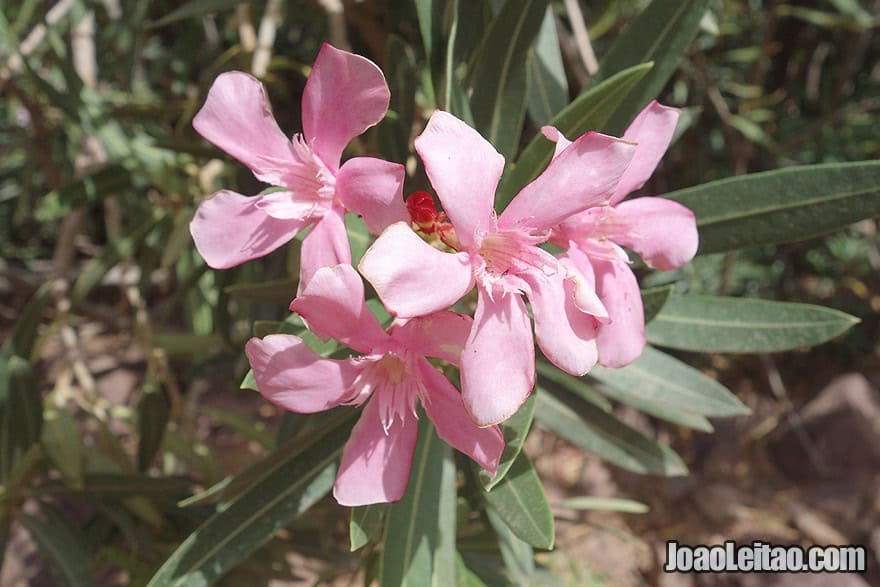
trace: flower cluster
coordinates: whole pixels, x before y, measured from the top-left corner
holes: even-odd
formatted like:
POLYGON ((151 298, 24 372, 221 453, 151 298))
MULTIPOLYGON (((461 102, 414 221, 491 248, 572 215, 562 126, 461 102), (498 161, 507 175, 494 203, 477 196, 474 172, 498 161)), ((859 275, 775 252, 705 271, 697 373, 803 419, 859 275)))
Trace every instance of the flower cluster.
POLYGON ((224 269, 270 253, 308 225, 313 226, 303 241, 299 292, 290 306, 320 338, 332 338, 361 355, 342 360, 320 358, 297 336, 281 334, 251 339, 245 348, 260 391, 272 403, 299 413, 319 412, 340 405, 366 405, 344 451, 334 490, 338 503, 351 506, 399 500, 405 492, 417 436, 417 402, 434 425, 439 436, 493 474, 497 470, 505 442, 497 425, 515 413, 535 384, 535 342, 547 359, 567 373, 584 376, 596 363, 617 368, 637 359, 645 344, 644 315, 638 284, 624 247, 637 252, 647 265, 664 270, 679 267, 691 259, 698 248, 694 215, 679 203, 656 197, 623 198, 644 185, 670 143, 679 112, 651 102, 620 139, 591 131, 571 142, 552 126, 541 130, 557 147, 548 168, 521 190, 500 215, 492 208, 505 161, 476 130, 447 112, 435 111, 414 145, 444 211, 437 212, 431 193, 415 192, 403 203, 403 166, 364 156, 339 162, 348 142, 385 117, 390 95, 381 70, 367 59, 324 45, 311 71, 303 97, 303 133, 287 140, 271 116, 261 83, 242 72, 225 73, 216 80, 193 124, 201 135, 249 167, 258 179, 282 189, 250 198, 224 189, 202 203, 190 227, 197 247, 210 266, 224 269), (346 211, 361 215, 370 231, 378 236, 355 271, 343 219, 346 211), (395 320, 384 330, 365 305, 363 275, 395 320), (471 307, 461 299, 477 288, 474 317, 449 310, 471 307), (460 372, 461 392, 443 374, 454 367, 460 372), (557 256, 541 245, 548 243, 565 250, 557 256))

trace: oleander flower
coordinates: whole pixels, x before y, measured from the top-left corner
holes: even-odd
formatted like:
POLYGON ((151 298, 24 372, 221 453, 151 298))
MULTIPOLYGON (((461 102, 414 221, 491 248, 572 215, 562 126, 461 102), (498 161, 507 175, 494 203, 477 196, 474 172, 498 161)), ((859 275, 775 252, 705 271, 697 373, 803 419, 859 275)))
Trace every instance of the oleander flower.
POLYGON ((494 474, 498 467, 504 443, 499 427, 481 428, 472 422, 466 413, 460 392, 425 357, 435 357, 457 365, 472 323, 471 317, 445 311, 409 320, 397 320, 384 331, 364 303, 363 281, 350 264, 319 268, 290 307, 304 318, 312 331, 324 338, 333 338, 363 355, 342 360, 320 358, 296 336, 279 334, 250 340, 245 347, 261 395, 281 407, 299 413, 319 412, 340 405, 366 405, 344 449, 333 492, 339 504, 353 506, 395 501, 404 496, 418 434, 416 403, 418 399, 442 439, 494 474))
MULTIPOLYGON (((628 256, 622 246, 637 252, 648 266, 662 270, 671 270, 682 266, 692 259, 698 249, 698 235, 694 214, 682 204, 659 197, 643 197, 622 201, 630 193, 641 188, 653 173, 671 141, 678 117, 678 110, 662 106, 655 101, 648 105, 631 124, 622 138, 637 144, 635 154, 608 202, 566 219, 554 228, 551 235, 551 242, 568 250, 560 258, 574 276, 596 290, 601 304, 594 312, 598 320, 598 343, 599 363, 608 367, 622 367, 639 357, 646 343, 644 312, 638 282, 631 268, 628 256)), ((562 157, 573 144, 554 127, 543 127, 544 136, 556 142, 555 157, 562 157)))
POLYGON ((359 268, 392 314, 407 318, 430 314, 449 307, 477 285, 478 297, 474 323, 461 356, 462 397, 469 412, 478 425, 493 425, 511 416, 528 397, 535 379, 534 338, 547 358, 568 373, 584 374, 596 363, 595 319, 587 312, 597 306, 593 295, 573 279, 566 279, 566 270, 552 254, 536 246, 548 240, 550 228, 586 209, 604 202, 612 195, 636 148, 632 143, 596 133, 585 134, 552 161, 544 172, 520 191, 500 217, 493 210, 494 194, 504 166, 504 158, 476 131, 449 113, 436 111, 423 132, 414 143, 453 229, 442 231, 441 239, 453 252, 445 252, 426 243, 405 222, 389 226, 364 255, 359 268), (529 299, 535 323, 535 337, 522 295, 529 299))
POLYGON ((198 250, 212 268, 229 268, 270 253, 294 237, 299 230, 314 225, 302 243, 301 285, 320 267, 351 262, 350 247, 344 225, 345 210, 362 215, 368 228, 376 234, 389 224, 407 218, 402 198, 402 186, 405 170, 401 165, 367 157, 352 158, 339 167, 343 150, 349 141, 380 121, 388 110, 390 93, 381 70, 368 59, 323 44, 305 86, 302 103, 303 132, 288 139, 279 128, 270 110, 262 83, 243 72, 221 73, 210 89, 205 103, 192 124, 202 136, 247 166, 259 181, 284 189, 251 197, 223 189, 201 203, 190 226, 198 250))

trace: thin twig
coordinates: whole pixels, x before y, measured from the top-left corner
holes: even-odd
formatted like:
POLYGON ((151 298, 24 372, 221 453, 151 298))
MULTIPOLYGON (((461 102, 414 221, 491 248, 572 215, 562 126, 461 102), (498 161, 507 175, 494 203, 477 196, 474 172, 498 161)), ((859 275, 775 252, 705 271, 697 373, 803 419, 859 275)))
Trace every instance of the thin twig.
POLYGON ((249 54, 255 51, 257 44, 256 32, 250 17, 250 6, 247 2, 236 5, 236 18, 238 25, 238 29, 240 41, 243 50, 249 54))
POLYGON ((599 67, 594 51, 591 44, 582 11, 579 4, 579 0, 565 0, 565 5, 568 12, 578 51, 581 58, 590 76, 595 75, 599 67))
POLYGON ((277 28, 281 21, 281 0, 268 0, 260 23, 256 49, 254 52, 251 69, 254 76, 258 77, 263 77, 267 72, 271 59, 277 28))
POLYGON ((44 22, 36 25, 19 45, 17 52, 10 56, 5 66, 0 69, 0 82, 4 82, 10 78, 12 74, 20 72, 23 65, 23 60, 39 46, 45 37, 49 29, 65 17, 75 4, 75 0, 61 0, 47 12, 44 22))
POLYGON ((318 3, 327 14, 328 20, 329 37, 331 44, 340 49, 350 51, 351 49, 347 33, 345 14, 342 0, 317 0, 318 3))
POLYGON ((765 369, 770 389, 777 401, 781 403, 784 410, 785 416, 812 464, 820 473, 825 473, 829 470, 814 443, 806 431, 799 413, 795 409, 789 397, 780 373, 771 356, 767 354, 761 354, 760 359, 765 369))

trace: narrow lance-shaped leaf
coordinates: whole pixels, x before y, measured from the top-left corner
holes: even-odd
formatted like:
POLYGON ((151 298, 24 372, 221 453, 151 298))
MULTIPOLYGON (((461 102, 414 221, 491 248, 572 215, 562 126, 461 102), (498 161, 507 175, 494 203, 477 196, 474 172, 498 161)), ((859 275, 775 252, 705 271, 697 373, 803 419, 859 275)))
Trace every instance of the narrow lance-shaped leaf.
POLYGON ((240 3, 238 0, 190 0, 148 26, 148 28, 155 28, 165 26, 185 19, 222 11, 230 9, 240 3))
POLYGON ((479 469, 479 478, 485 489, 490 490, 502 480, 505 476, 521 450, 532 424, 536 407, 536 401, 533 393, 513 416, 499 425, 504 437, 505 445, 497 472, 494 476, 483 470, 479 469))
POLYGON ((631 513, 638 514, 647 513, 650 509, 646 504, 633 500, 618 498, 612 498, 593 496, 581 496, 567 499, 557 504, 558 507, 568 509, 594 511, 612 511, 624 513, 631 513))
POLYGON ((51 222, 56 221, 80 207, 97 203, 101 198, 131 186, 132 173, 120 165, 110 165, 91 174, 87 175, 60 189, 51 192, 43 196, 35 213, 36 219, 41 222, 51 222))
POLYGON ((641 294, 644 310, 644 320, 647 323, 653 320, 665 304, 673 290, 672 285, 662 286, 641 290, 641 294))
POLYGON ((577 446, 617 466, 636 473, 675 476, 687 474, 687 468, 676 453, 667 447, 661 445, 621 422, 612 415, 570 394, 545 393, 539 393, 536 420, 541 427, 556 433, 577 446))
POLYGON ((732 416, 748 413, 748 408, 724 386, 681 361, 649 346, 636 361, 620 369, 594 368, 589 375, 609 388, 613 388, 615 398, 629 403, 629 398, 642 399, 682 411, 707 416, 732 416))
POLYGON ((47 282, 38 288, 21 310, 9 337, 0 349, 0 355, 7 356, 15 354, 27 360, 31 357, 37 337, 40 323, 45 306, 51 299, 51 284, 47 282))
POLYGON ((422 412, 419 421, 419 440, 414 454, 412 467, 406 492, 401 500, 391 505, 386 515, 384 541, 379 563, 379 583, 383 586, 396 586, 450 585, 454 583, 455 566, 455 470, 450 447, 440 439, 429 419, 422 412))
POLYGON ((444 52, 441 43, 443 39, 443 11, 446 3, 441 0, 415 0, 417 18, 425 52, 427 64, 427 70, 431 75, 427 79, 431 86, 429 90, 433 96, 439 88, 439 75, 442 70, 442 63, 444 52))
POLYGON ((488 505, 518 538, 535 547, 549 549, 553 547, 555 536, 553 517, 539 478, 526 454, 521 451, 518 455, 505 478, 489 492, 483 494, 488 505))
POLYGON ((2 417, 0 435, 0 474, 4 480, 19 459, 35 444, 40 440, 43 423, 43 410, 39 387, 30 364, 20 356, 12 356, 7 359, 0 356, 0 400, 2 417))
POLYGON ((170 418, 170 404, 163 392, 159 383, 150 376, 143 385, 137 407, 138 427, 138 441, 137 462, 139 471, 146 471, 151 465, 162 444, 162 440, 170 418))
POLYGON ((880 215, 880 161, 849 162, 794 167, 721 180, 665 194, 691 209, 696 214, 700 237, 699 254, 715 253, 759 245, 790 242, 818 236, 841 228, 862 219, 880 215))
POLYGON ((278 529, 285 526, 329 492, 335 479, 338 459, 358 412, 350 410, 342 417, 344 424, 317 432, 301 450, 280 464, 234 499, 223 509, 210 518, 183 542, 152 578, 149 585, 154 587, 169 585, 203 586, 212 583, 270 539, 278 529))
POLYGON ((705 296, 673 296, 646 330, 651 344, 673 348, 701 352, 760 353, 783 351, 816 345, 840 335, 858 322, 857 318, 836 310, 813 305, 752 299, 705 296))
POLYGON ((547 6, 534 47, 534 58, 530 63, 530 77, 528 107, 529 116, 536 127, 546 124, 568 104, 568 88, 552 6, 547 6))
POLYGON ((310 429, 303 426, 296 436, 279 443, 276 449, 235 476, 227 477, 198 494, 192 496, 178 503, 178 507, 185 507, 232 501, 273 474, 313 444, 313 435, 307 433, 312 429, 319 436, 339 427, 350 426, 349 420, 352 417, 348 408, 338 408, 326 412, 304 415, 291 412, 285 413, 303 418, 303 424, 313 423, 310 429))
POLYGON ((632 22, 616 40, 601 61, 599 70, 591 82, 591 87, 628 68, 647 61, 654 61, 654 67, 628 96, 616 104, 615 112, 601 129, 616 135, 622 134, 632 120, 642 108, 658 95, 674 72, 699 30, 700 24, 711 0, 653 0, 649 6, 632 22))
POLYGON ((391 99, 388 116, 380 122, 377 127, 379 142, 383 155, 392 161, 404 164, 409 153, 410 136, 415 116, 415 95, 418 83, 415 56, 411 47, 399 36, 391 34, 386 44, 386 62, 385 73, 391 92, 391 99))
POLYGON ((67 518, 47 505, 42 503, 41 509, 47 520, 22 512, 18 515, 18 519, 28 531, 45 557, 51 564, 60 585, 68 587, 88 587, 94 584, 92 575, 88 565, 89 556, 84 547, 86 540, 84 535, 76 528, 71 525, 67 518))
MULTIPOLYGON (((617 105, 647 73, 652 67, 652 63, 645 63, 625 70, 584 92, 548 123, 557 128, 566 136, 573 139, 588 131, 601 128, 615 109, 617 105)), ((496 197, 496 210, 504 209, 517 192, 542 172, 550 161, 554 152, 554 144, 539 133, 531 140, 515 163, 509 167, 499 187, 496 197)))
POLYGON ((547 4, 547 0, 523 0, 519 2, 507 2, 493 21, 481 45, 469 79, 472 90, 470 104, 476 129, 509 160, 516 154, 527 104, 529 50, 537 36, 547 4))
POLYGON ((350 548, 352 552, 361 548, 370 542, 381 538, 384 521, 386 515, 389 508, 389 504, 373 504, 365 506, 351 508, 350 522, 349 526, 350 548))
POLYGON ((532 583, 532 578, 535 569, 533 549, 528 543, 518 538, 501 518, 491 507, 487 507, 485 511, 488 519, 497 536, 499 548, 505 565, 513 580, 520 585, 528 585, 532 583))

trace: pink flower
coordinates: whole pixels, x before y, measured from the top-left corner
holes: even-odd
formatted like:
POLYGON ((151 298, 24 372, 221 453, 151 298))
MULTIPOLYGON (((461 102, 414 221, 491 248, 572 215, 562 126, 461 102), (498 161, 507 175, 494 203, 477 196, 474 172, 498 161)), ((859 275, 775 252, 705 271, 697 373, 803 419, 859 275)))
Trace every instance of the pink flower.
MULTIPOLYGON (((621 202, 630 193, 642 187, 653 173, 670 142, 678 119, 678 111, 653 102, 643 110, 626 131, 624 139, 638 144, 634 157, 622 177, 612 197, 605 205, 589 209, 560 223, 552 232, 551 242, 569 250, 560 258, 576 279, 595 289, 601 302, 592 312, 599 319, 598 336, 599 363, 608 367, 621 367, 637 359, 646 344, 644 314, 639 286, 622 246, 636 251, 650 267, 665 270, 681 267, 696 255, 698 236, 694 214, 679 203, 659 197, 644 197, 621 202)), ((553 127, 546 127, 542 130, 549 140, 556 141, 556 157, 563 157, 572 144, 553 127)))
POLYGON ((333 492, 339 504, 352 506, 395 501, 404 496, 417 437, 416 402, 418 398, 441 438, 495 474, 505 442, 498 427, 478 428, 468 417, 457 389, 426 359, 426 355, 457 364, 472 323, 471 318, 451 312, 440 312, 417 319, 396 322, 385 332, 364 304, 364 289, 360 277, 349 264, 319 269, 291 305, 319 336, 333 338, 364 355, 346 360, 320 359, 296 336, 278 334, 249 340, 245 348, 261 393, 270 401, 293 412, 313 413, 344 404, 367 404, 346 445, 333 492))
POLYGON ((352 261, 343 219, 346 210, 362 215, 369 229, 377 234, 389 224, 407 218, 402 198, 402 186, 405 170, 401 165, 365 157, 352 158, 340 167, 341 153, 350 140, 383 119, 391 96, 381 70, 368 59, 323 44, 302 95, 303 133, 286 138, 270 113, 263 85, 248 74, 233 71, 219 75, 210 90, 206 102, 193 121, 194 128, 205 138, 247 166, 260 181, 286 189, 250 198, 225 189, 200 204, 190 228, 198 250, 212 268, 228 268, 266 255, 290 240, 298 231, 313 223, 313 227, 302 243, 301 284, 319 267, 352 261))
POLYGON ((454 230, 454 238, 444 233, 443 238, 456 252, 444 252, 427 244, 404 223, 390 225, 365 254, 359 267, 390 311, 401 317, 423 316, 450 306, 471 290, 475 283, 479 289, 475 320, 461 357, 462 397, 477 425, 493 425, 513 415, 533 388, 535 375, 534 345, 530 321, 522 295, 529 297, 535 322, 535 337, 543 353, 561 369, 583 375, 596 363, 595 319, 586 313, 592 302, 576 292, 574 279, 566 279, 566 270, 551 254, 536 246, 548 240, 550 228, 588 207, 602 203, 612 195, 635 150, 634 144, 592 132, 577 140, 516 196, 499 218, 492 209, 495 190, 504 166, 504 158, 476 131, 446 112, 436 111, 414 144, 454 230))

